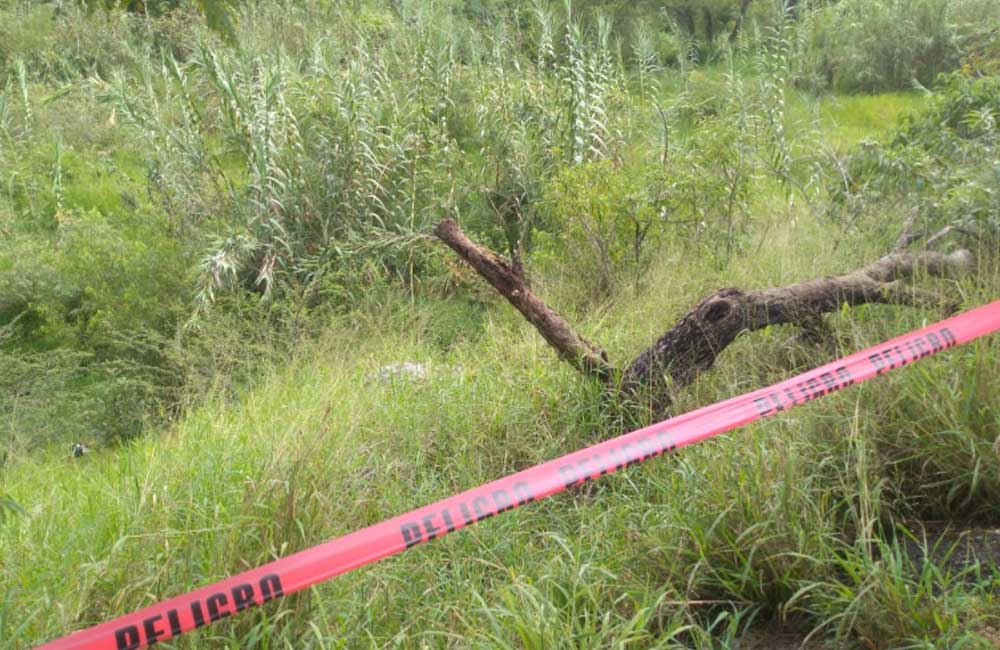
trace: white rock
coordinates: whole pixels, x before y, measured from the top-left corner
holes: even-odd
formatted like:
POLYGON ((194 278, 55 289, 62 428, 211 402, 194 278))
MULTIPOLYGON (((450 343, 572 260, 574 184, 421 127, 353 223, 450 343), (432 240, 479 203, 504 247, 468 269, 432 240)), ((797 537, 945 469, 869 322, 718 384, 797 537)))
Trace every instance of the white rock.
POLYGON ((375 373, 373 378, 381 383, 388 383, 395 380, 415 381, 421 381, 429 377, 430 369, 428 364, 415 363, 406 361, 408 362, 399 362, 383 366, 375 373))

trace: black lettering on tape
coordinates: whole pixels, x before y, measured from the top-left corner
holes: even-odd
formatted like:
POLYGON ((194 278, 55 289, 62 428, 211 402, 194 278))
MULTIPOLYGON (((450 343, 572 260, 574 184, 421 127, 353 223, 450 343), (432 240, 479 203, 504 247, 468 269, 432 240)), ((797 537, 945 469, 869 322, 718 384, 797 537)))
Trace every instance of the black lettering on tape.
POLYGON ((609 459, 602 459, 600 454, 595 454, 594 458, 600 469, 599 468, 598 477, 603 477, 614 467, 614 463, 609 452, 609 459))
POLYGON ((534 500, 534 498, 531 494, 530 486, 527 482, 521 481, 514 485, 512 489, 517 500, 517 505, 520 506, 525 504, 534 500))
POLYGON ((492 497, 495 505, 497 513, 501 513, 511 509, 515 506, 514 505, 510 496, 506 489, 501 488, 492 492, 492 497))
POLYGON ((619 448, 619 460, 616 465, 616 469, 622 469, 632 464, 631 453, 632 444, 625 441, 619 448))
POLYGON ((619 468, 619 462, 618 460, 620 452, 617 447, 612 447, 607 450, 608 459, 605 465, 607 472, 613 472, 619 468))
POLYGON ((268 574, 261 578, 259 582, 259 587, 262 597, 262 602, 266 603, 270 600, 284 596, 283 587, 280 578, 277 574, 268 574))
POLYGON ((898 366, 893 360, 891 367, 896 368, 904 366, 908 363, 908 360, 898 345, 896 345, 891 347, 887 354, 895 353, 899 360, 898 366))
POLYGON ((206 599, 206 605, 211 622, 215 622, 231 615, 231 612, 223 609, 228 603, 228 599, 225 593, 217 593, 210 596, 206 599))
POLYGON ((254 598, 254 590, 251 584, 241 584, 236 586, 232 589, 233 605, 236 612, 242 611, 256 604, 254 598))
POLYGON ((169 610, 167 616, 170 626, 170 633, 172 637, 176 637, 182 633, 182 630, 179 617, 177 610, 169 610))
POLYGON ((157 614, 143 620, 143 629, 145 636, 146 642, 149 646, 155 644, 160 636, 165 636, 165 631, 161 630, 156 627, 156 622, 163 619, 162 615, 157 614))
POLYGON ((770 401, 768 397, 754 398, 754 404, 760 417, 766 417, 776 411, 770 406, 770 401))
POLYGON ((140 635, 138 627, 134 625, 130 625, 116 630, 115 635, 117 650, 136 650, 140 647, 141 641, 140 635))
POLYGON ((206 623, 200 601, 195 600, 190 604, 193 619, 195 623, 195 627, 203 627, 206 623))
POLYGON ((423 517, 423 524, 428 540, 433 539, 438 536, 437 533, 442 529, 433 525, 434 514, 431 515, 427 515, 423 517))
POLYGON ((494 515, 496 513, 489 511, 489 500, 483 496, 478 496, 472 501, 473 508, 476 514, 476 521, 484 520, 494 515))
POLYGON ((401 525, 401 533, 405 544, 405 548, 409 548, 421 542, 422 540, 422 533, 419 525, 415 523, 405 523, 401 525))
MULTIPOLYGON (((610 446, 604 459, 599 452, 558 470, 567 488, 608 472, 613 463, 619 469, 677 448, 672 436, 664 430, 653 434, 641 433, 624 437, 633 441, 610 446)), ((781 388, 753 400, 759 415, 763 417, 854 384, 855 380, 845 365, 832 371, 801 379, 791 387, 781 388), (789 401, 783 402, 781 390, 789 401)), ((905 339, 867 357, 876 374, 912 363, 920 358, 958 345, 957 337, 948 327, 941 327, 938 331, 905 339)), ((138 624, 121 626, 113 632, 117 650, 136 650, 145 645, 153 645, 182 633, 181 618, 177 609, 147 617, 138 624)), ((188 604, 195 628, 206 625, 206 613, 212 623, 258 604, 252 584, 238 584, 226 592, 213 593, 205 600, 190 600, 188 604)), ((529 482, 521 481, 508 488, 495 489, 490 495, 476 496, 472 501, 457 504, 466 525, 535 500, 529 482), (475 511, 477 519, 469 512, 470 504, 475 511)), ((439 516, 449 532, 455 529, 452 513, 446 508, 439 513, 423 516, 421 521, 403 524, 400 529, 407 548, 425 539, 432 539, 440 535, 441 526, 435 525, 434 517, 439 516)), ((279 574, 269 574, 259 579, 258 586, 263 603, 284 595, 279 574)), ((100 625, 100 645, 104 647, 108 630, 100 625)), ((705 435, 713 435, 721 429, 705 430, 705 435)), ((965 334, 965 338, 974 338, 983 332, 965 334)))
POLYGON ((441 517, 445 524, 447 532, 451 532, 455 530, 455 526, 450 513, 448 509, 446 509, 441 512, 441 517))
POLYGON ((459 509, 463 519, 464 524, 467 525, 473 524, 475 520, 472 515, 466 503, 463 502, 459 504, 459 509))

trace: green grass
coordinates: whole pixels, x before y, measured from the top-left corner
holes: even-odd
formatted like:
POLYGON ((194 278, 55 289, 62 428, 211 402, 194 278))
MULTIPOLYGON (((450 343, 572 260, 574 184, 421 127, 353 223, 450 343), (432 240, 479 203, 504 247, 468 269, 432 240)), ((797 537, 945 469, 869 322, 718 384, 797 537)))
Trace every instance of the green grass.
MULTIPOLYGON (((568 86, 524 57, 510 87, 522 94, 494 118, 511 121, 488 143, 473 115, 495 68, 466 66, 476 39, 439 34, 454 23, 387 12, 317 18, 316 5, 256 5, 240 25, 245 51, 224 49, 186 13, 155 20, 100 14, 53 19, 52 7, 33 7, 16 28, 0 23, 0 66, 0 139, 0 310, 8 320, 24 310, 37 330, 0 348, 10 387, 0 405, 0 649, 24 648, 142 607, 626 431, 642 416, 609 408, 599 389, 560 361, 520 316, 475 278, 444 264, 442 247, 350 258, 385 219, 393 236, 452 209, 497 245, 504 240, 482 198, 500 167, 524 165, 528 199, 538 200, 568 151, 505 150, 530 119, 558 150, 568 86), (220 292, 212 311, 184 327, 193 310, 196 266, 219 238, 252 229, 280 268, 306 262, 270 303, 248 291, 220 292), (377 368, 400 360, 427 363, 431 377, 418 383, 373 381, 377 368), (305 296, 313 255, 329 257, 337 272, 305 296), (168 405, 138 406, 156 380, 180 396, 168 405), (204 72, 216 53, 237 84, 232 90, 204 72), (9 65, 17 57, 28 61, 27 105, 9 65), (387 34, 352 50, 353 25, 387 34), (251 185, 262 167, 274 183, 268 196, 251 185), (174 77, 160 53, 168 50, 186 63, 174 77), (80 439, 94 451, 73 460, 68 443, 80 439), (278 124, 301 130, 301 139, 275 133, 278 124), (282 78, 271 87, 259 76, 268 68, 282 78), (225 101, 234 101, 240 118, 225 118, 225 101), (330 232, 313 226, 332 212, 330 232)), ((910 551, 924 521, 946 521, 959 528, 1000 523, 1000 337, 993 336, 811 404, 510 513, 163 645, 175 648, 735 648, 750 627, 782 625, 832 648, 987 648, 1000 620, 995 566, 951 569, 945 552, 924 563, 910 551)), ((863 140, 883 136, 901 115, 924 106, 923 93, 808 96, 787 87, 780 112, 773 94, 758 102, 759 65, 743 60, 648 78, 671 111, 669 159, 661 162, 660 118, 628 73, 602 90, 583 84, 612 114, 605 137, 628 139, 604 161, 617 174, 653 175, 698 160, 702 176, 746 163, 745 234, 726 257, 690 241, 719 229, 719 222, 669 230, 637 290, 628 282, 597 296, 555 232, 547 255, 526 259, 534 289, 621 365, 656 338, 696 301, 720 287, 762 288, 842 273, 886 254, 909 206, 885 201, 853 215, 825 203, 828 178, 810 175, 863 140), (738 118, 748 120, 707 154, 696 146, 738 118), (774 167, 780 143, 791 153, 784 186, 774 167)), ((787 326, 743 336, 724 352, 715 368, 676 396, 677 413, 748 391, 941 318, 938 311, 867 305, 827 316, 833 335, 817 344, 787 326)), ((918 282, 973 306, 995 299, 1000 289, 996 252, 983 243, 972 277, 918 282)), ((639 194, 698 180, 665 172, 662 188, 636 184, 639 194)), ((514 38, 499 49, 508 57, 525 45, 514 38)), ((508 97, 501 92, 479 106, 486 112, 508 97)), ((18 15, 12 3, 0 3, 0 18, 18 15)), ((504 169, 517 194, 519 169, 504 169)))
MULTIPOLYGON (((995 620, 993 579, 969 583, 932 564, 916 566, 879 540, 882 533, 915 515, 996 521, 1000 481, 991 449, 997 432, 1000 341, 995 338, 957 349, 919 365, 607 479, 589 489, 538 503, 311 589, 306 593, 182 638, 174 647, 487 647, 492 648, 727 647, 749 623, 788 616, 803 629, 848 646, 861 636, 892 646, 930 646, 945 638, 951 647, 987 647, 982 631, 995 620)), ((5 471, 3 489, 28 512, 0 526, 0 574, 7 593, 0 601, 0 636, 9 647, 22 647, 157 601, 618 433, 622 424, 601 411, 595 390, 554 357, 541 340, 501 303, 444 341, 436 331, 438 314, 463 313, 449 302, 416 304, 401 299, 333 325, 291 363, 233 401, 211 398, 167 432, 72 460, 64 447, 14 459, 5 471), (431 378, 423 383, 380 384, 367 378, 380 365, 404 359, 431 364, 431 378), (377 344, 366 335, 376 322, 389 335, 377 344)), ((682 397, 685 409, 738 393, 933 320, 940 314, 872 306, 832 318, 836 339, 821 349, 803 347, 784 327, 745 337, 724 354, 719 366, 682 397)), ((624 359, 721 278, 701 273, 680 277, 665 264, 648 291, 582 323, 582 329, 624 359)), ((763 268, 748 255, 726 273, 750 288, 834 272, 869 256, 863 249, 833 261, 812 220, 762 244, 763 268)), ((986 301, 999 279, 992 273, 960 284, 968 307, 986 301)))
POLYGON ((916 111, 925 104, 927 94, 911 90, 911 92, 889 92, 872 95, 823 95, 818 98, 795 92, 790 102, 790 120, 794 123, 805 124, 814 119, 818 119, 824 142, 828 143, 838 151, 844 152, 864 139, 874 139, 892 128, 903 115, 916 111))

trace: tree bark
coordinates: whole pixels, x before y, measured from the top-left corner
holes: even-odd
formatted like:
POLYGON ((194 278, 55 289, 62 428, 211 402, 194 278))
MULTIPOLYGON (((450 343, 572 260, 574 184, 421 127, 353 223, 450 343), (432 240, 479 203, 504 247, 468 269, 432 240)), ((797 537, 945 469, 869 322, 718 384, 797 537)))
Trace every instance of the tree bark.
POLYGON ((905 285, 902 281, 922 268, 930 276, 949 276, 968 272, 973 266, 971 253, 963 250, 947 255, 931 251, 893 253, 848 274, 773 288, 748 292, 735 288, 722 289, 699 302, 671 329, 633 361, 622 374, 621 391, 630 395, 645 385, 659 391, 668 382, 675 389, 688 385, 701 373, 711 368, 719 354, 742 333, 761 329, 770 325, 792 323, 811 329, 820 315, 838 310, 843 305, 855 306, 872 303, 940 307, 951 313, 958 306, 942 296, 905 285))
POLYGON ((744 22, 750 5, 752 4, 753 0, 741 0, 739 15, 736 19, 732 31, 730 32, 729 39, 730 43, 735 43, 744 22))
POLYGON ((715 18, 710 9, 704 7, 703 13, 706 43, 709 48, 713 48, 714 44, 716 31, 715 26, 715 18))
POLYGON ((610 379, 614 371, 604 351, 577 334, 564 319, 542 302, 527 285, 518 267, 514 267, 495 253, 472 242, 452 219, 445 219, 436 226, 434 234, 474 269, 516 308, 531 323, 562 359, 566 360, 585 373, 596 375, 606 380, 610 379))
POLYGON ((580 370, 618 388, 622 397, 630 397, 645 388, 651 388, 656 399, 668 402, 667 388, 677 389, 690 384, 698 375, 712 367, 719 354, 742 333, 780 324, 797 324, 809 332, 818 331, 822 315, 838 310, 844 305, 881 304, 938 307, 950 312, 958 308, 956 303, 941 295, 906 285, 903 281, 921 270, 930 276, 947 277, 969 272, 975 264, 971 253, 963 249, 948 255, 932 251, 907 252, 899 247, 909 240, 909 222, 893 253, 847 274, 761 290, 746 291, 736 288, 722 289, 701 300, 667 332, 619 372, 602 349, 577 334, 567 322, 539 299, 528 287, 521 273, 495 253, 472 242, 454 220, 446 219, 435 228, 435 235, 453 250, 525 316, 562 359, 567 360, 580 370))
POLYGON ((678 14, 683 25, 689 36, 693 38, 697 36, 696 32, 695 17, 692 9, 687 7, 678 9, 678 14))

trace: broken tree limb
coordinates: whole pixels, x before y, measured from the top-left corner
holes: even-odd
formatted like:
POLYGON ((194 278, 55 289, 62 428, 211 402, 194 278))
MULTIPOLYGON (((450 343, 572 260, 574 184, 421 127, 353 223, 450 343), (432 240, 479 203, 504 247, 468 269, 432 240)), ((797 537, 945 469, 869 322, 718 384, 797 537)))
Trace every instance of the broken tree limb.
POLYGON ((528 287, 521 273, 494 252, 471 241, 454 220, 446 219, 436 226, 434 233, 525 316, 560 356, 586 374, 600 377, 608 385, 617 385, 621 396, 633 396, 641 389, 651 389, 658 400, 668 400, 663 391, 668 385, 674 389, 688 385, 701 373, 711 368, 719 354, 742 333, 761 329, 770 325, 795 324, 814 332, 821 323, 822 315, 839 310, 844 303, 850 306, 874 303, 943 308, 951 313, 958 305, 941 295, 907 285, 904 281, 920 271, 935 277, 950 277, 970 272, 975 265, 971 252, 961 250, 948 254, 931 251, 908 252, 898 247, 910 241, 911 220, 892 253, 849 273, 769 289, 746 291, 736 288, 722 289, 701 300, 655 343, 640 354, 620 374, 601 348, 578 335, 563 318, 542 302, 528 287))
POLYGON ((820 315, 838 310, 844 304, 851 306, 873 303, 941 307, 950 312, 957 308, 956 304, 939 295, 905 285, 902 281, 922 268, 930 276, 950 276, 970 271, 973 265, 971 253, 963 250, 947 255, 930 251, 893 253, 849 274, 749 292, 734 288, 722 289, 699 302, 670 330, 634 360, 625 370, 622 379, 622 392, 632 393, 644 386, 654 386, 668 379, 675 389, 688 385, 701 373, 712 367, 719 353, 742 333, 780 324, 810 324, 820 315))
POLYGON ((930 237, 926 242, 925 247, 929 249, 933 247, 952 233, 957 232, 975 239, 981 239, 984 234, 966 226, 956 225, 950 225, 945 227, 930 237))
POLYGON ((434 234, 482 276, 524 316, 556 351, 559 356, 587 374, 596 375, 605 380, 609 379, 614 371, 603 350, 577 334, 566 321, 537 297, 527 285, 519 268, 510 264, 494 252, 478 245, 468 238, 453 219, 445 219, 435 227, 434 234))

